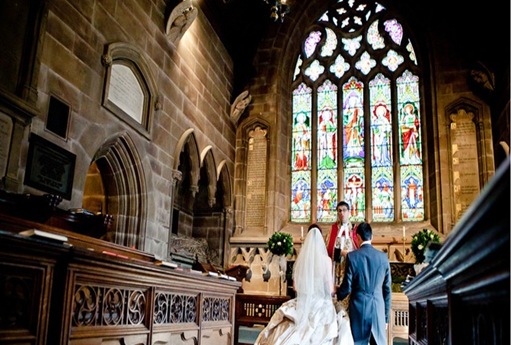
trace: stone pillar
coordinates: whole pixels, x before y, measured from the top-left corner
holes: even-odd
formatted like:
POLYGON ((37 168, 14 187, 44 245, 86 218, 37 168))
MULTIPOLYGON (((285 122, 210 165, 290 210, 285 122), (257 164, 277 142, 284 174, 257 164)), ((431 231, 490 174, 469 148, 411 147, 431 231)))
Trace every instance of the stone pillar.
POLYGON ((170 237, 170 232, 172 231, 173 217, 173 213, 174 196, 176 187, 178 182, 182 181, 182 172, 178 170, 173 170, 172 173, 172 182, 170 186, 169 197, 170 197, 170 201, 169 222, 169 239, 170 237))

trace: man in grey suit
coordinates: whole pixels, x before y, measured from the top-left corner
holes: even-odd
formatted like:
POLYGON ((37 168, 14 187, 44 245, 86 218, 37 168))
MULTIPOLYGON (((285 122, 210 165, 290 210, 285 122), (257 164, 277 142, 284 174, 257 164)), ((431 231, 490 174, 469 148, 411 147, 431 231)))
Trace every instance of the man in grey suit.
POLYGON ((347 254, 345 274, 341 285, 337 291, 338 300, 342 300, 349 295, 349 314, 352 333, 355 345, 365 345, 370 344, 383 345, 387 344, 386 330, 391 306, 391 277, 389 261, 386 254, 376 249, 371 245, 372 235, 371 225, 364 222, 357 227, 356 238, 360 245, 360 248, 347 254))

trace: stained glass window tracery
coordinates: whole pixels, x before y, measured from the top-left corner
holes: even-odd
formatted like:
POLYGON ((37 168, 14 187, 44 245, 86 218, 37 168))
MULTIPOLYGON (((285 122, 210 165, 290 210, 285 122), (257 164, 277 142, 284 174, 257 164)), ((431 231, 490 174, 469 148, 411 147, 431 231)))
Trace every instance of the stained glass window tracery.
POLYGON ((292 222, 334 222, 336 218, 335 208, 338 201, 345 200, 351 204, 351 221, 395 222, 424 220, 424 196, 420 85, 420 71, 411 38, 400 21, 377 2, 357 0, 340 0, 319 17, 304 42, 302 51, 297 57, 292 84, 292 103, 291 216, 292 222))

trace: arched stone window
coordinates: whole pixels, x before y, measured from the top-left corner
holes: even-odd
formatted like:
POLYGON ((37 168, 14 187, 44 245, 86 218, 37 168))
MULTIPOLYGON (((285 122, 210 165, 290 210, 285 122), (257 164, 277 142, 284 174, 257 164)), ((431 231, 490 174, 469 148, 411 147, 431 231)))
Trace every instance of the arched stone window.
POLYGON ((423 221, 425 216, 424 205, 423 147, 421 118, 422 112, 420 66, 417 60, 412 38, 401 21, 378 2, 354 0, 336 2, 316 20, 307 33, 298 56, 292 83, 291 221, 308 223, 312 221, 332 222, 336 220, 336 203, 343 199, 351 205, 351 220, 390 223, 405 221, 423 221))

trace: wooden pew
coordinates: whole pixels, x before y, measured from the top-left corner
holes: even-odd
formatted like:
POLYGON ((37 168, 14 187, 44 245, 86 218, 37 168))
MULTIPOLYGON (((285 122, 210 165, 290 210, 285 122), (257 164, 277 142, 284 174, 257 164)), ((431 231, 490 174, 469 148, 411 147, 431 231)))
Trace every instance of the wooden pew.
POLYGON ((238 293, 236 296, 235 306, 234 341, 234 345, 243 345, 238 343, 239 333, 239 326, 245 326, 252 327, 257 324, 263 325, 267 325, 275 311, 285 302, 289 300, 290 296, 253 295, 249 294, 238 293))

